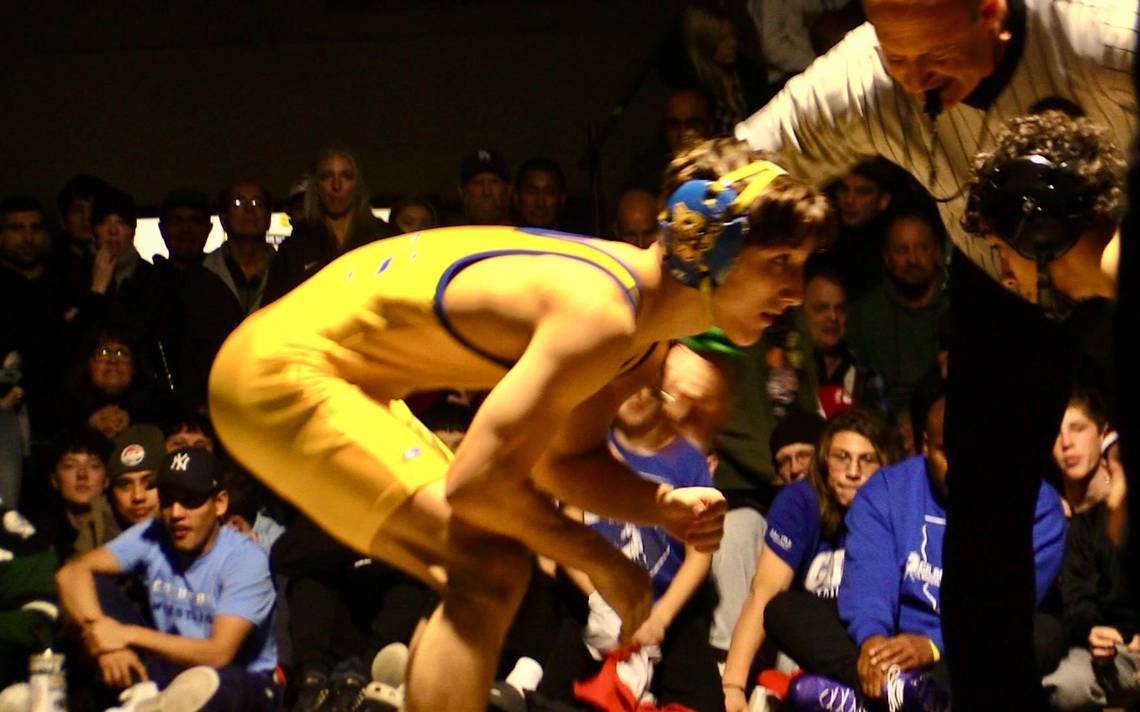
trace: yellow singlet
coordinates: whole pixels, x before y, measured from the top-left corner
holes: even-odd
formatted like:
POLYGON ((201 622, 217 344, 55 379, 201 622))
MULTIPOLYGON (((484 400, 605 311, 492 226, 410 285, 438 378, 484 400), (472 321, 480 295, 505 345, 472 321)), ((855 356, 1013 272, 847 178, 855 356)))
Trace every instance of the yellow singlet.
POLYGON ((476 262, 506 255, 553 255, 588 263, 610 276, 623 289, 632 312, 638 310, 639 286, 630 270, 607 252, 604 241, 563 234, 502 227, 459 227, 434 230, 376 242, 343 255, 283 298, 249 317, 226 341, 215 360, 210 376, 209 403, 214 424, 228 451, 270 487, 347 544, 365 552, 386 517, 421 486, 444 477, 452 454, 399 400, 410 392, 445 388, 484 389, 493 386, 512 365, 482 352, 451 330, 443 305, 444 290, 459 271, 476 262))

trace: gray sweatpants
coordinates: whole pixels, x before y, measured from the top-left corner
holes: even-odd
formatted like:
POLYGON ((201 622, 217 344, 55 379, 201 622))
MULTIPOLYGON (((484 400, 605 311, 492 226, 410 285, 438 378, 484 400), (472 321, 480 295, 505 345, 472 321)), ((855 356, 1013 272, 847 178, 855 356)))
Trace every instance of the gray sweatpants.
POLYGON ((1086 710, 1099 710, 1106 705, 1125 706, 1138 697, 1140 685, 1136 677, 1140 664, 1138 656, 1118 646, 1118 653, 1112 661, 1107 663, 1094 663, 1090 651, 1086 648, 1071 647, 1055 671, 1043 678, 1042 685, 1046 690, 1052 709, 1062 712, 1074 712, 1086 710))

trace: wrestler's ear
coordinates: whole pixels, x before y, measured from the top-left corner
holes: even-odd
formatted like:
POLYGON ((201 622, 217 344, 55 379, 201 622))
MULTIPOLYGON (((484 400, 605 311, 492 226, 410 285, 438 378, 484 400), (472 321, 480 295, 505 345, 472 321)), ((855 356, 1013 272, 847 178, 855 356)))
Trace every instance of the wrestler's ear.
POLYGON ((996 33, 1001 29, 1001 25, 1005 18, 1008 12, 1007 0, 970 0, 969 1, 978 3, 976 10, 978 19, 985 27, 990 28, 996 33))

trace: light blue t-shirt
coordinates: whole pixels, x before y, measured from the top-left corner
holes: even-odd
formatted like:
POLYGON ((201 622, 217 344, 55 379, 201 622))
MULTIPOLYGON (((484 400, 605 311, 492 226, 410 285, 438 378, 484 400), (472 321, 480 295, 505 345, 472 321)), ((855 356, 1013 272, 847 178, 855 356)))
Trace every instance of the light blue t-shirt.
POLYGON ((277 665, 277 650, 272 628, 275 594, 266 553, 246 536, 227 527, 221 527, 209 553, 192 559, 173 549, 163 524, 157 520, 147 520, 133 526, 106 544, 123 571, 138 574, 146 585, 151 612, 158 632, 200 639, 210 638, 215 615, 238 616, 251 622, 254 626, 232 662, 251 672, 272 672, 277 665))

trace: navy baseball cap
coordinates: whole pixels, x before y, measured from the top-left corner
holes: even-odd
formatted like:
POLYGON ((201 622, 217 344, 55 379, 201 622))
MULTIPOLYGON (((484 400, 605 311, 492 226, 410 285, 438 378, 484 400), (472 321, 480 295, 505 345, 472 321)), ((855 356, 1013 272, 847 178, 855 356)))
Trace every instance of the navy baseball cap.
POLYGON ((203 448, 190 447, 177 450, 167 454, 159 467, 157 475, 157 485, 160 490, 166 487, 177 487, 198 494, 205 495, 212 494, 221 489, 220 467, 214 455, 203 448))

